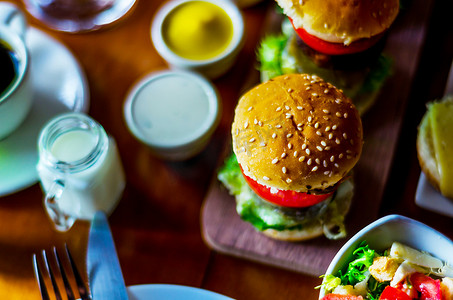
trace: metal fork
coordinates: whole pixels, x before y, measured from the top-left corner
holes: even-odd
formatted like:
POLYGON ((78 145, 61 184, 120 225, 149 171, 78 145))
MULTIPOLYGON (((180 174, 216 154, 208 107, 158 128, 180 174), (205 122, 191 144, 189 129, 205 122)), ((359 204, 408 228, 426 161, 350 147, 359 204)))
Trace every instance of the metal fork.
MULTIPOLYGON (((76 300, 74 293, 69 282, 68 277, 57 250, 54 246, 50 255, 44 250, 42 250, 42 257, 45 267, 45 273, 49 276, 54 292, 56 300, 62 300, 61 294, 57 284, 57 278, 55 270, 53 270, 51 259, 58 268, 58 272, 61 276, 66 291, 67 299, 70 300, 76 300)), ((91 300, 87 287, 82 279, 71 254, 66 244, 65 245, 65 255, 70 264, 72 273, 77 285, 79 295, 81 300, 91 300)), ((41 266, 42 263, 38 263, 38 258, 36 254, 33 254, 33 266, 41 294, 43 300, 50 300, 48 291, 45 282, 41 266)))

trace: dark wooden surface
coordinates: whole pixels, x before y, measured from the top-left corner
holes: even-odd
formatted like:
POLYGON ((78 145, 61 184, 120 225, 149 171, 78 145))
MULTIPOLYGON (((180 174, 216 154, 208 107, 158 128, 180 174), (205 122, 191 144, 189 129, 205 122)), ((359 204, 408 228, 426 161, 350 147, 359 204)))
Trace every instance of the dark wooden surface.
MULTIPOLYGON (((125 279, 127 285, 158 283, 182 284, 209 289, 237 299, 317 299, 318 291, 312 288, 321 282, 318 278, 219 253, 210 249, 202 238, 200 211, 228 136, 233 110, 238 97, 250 80, 250 70, 255 66, 255 49, 263 30, 268 1, 243 11, 246 22, 246 45, 233 69, 226 75, 214 81, 223 98, 224 112, 220 125, 207 149, 189 161, 177 163, 164 162, 153 157, 146 148, 132 137, 125 126, 122 109, 127 92, 140 77, 152 71, 167 67, 151 45, 149 29, 152 18, 161 1, 140 0, 132 14, 120 23, 103 31, 74 35, 50 31, 30 18, 30 23, 53 36, 68 47, 81 64, 88 78, 91 100, 90 115, 100 122, 117 140, 127 177, 127 186, 121 202, 109 219, 112 229, 125 279)), ((395 151, 387 170, 371 174, 372 178, 389 175, 382 185, 376 186, 376 181, 360 182, 364 189, 381 194, 378 216, 393 213, 399 213, 424 222, 453 238, 453 220, 416 207, 414 200, 415 190, 420 170, 416 159, 415 146, 416 127, 424 111, 425 102, 442 95, 446 78, 453 54, 453 29, 448 22, 452 8, 452 1, 432 0, 433 6, 428 20, 427 35, 414 70, 415 79, 401 83, 409 94, 405 107, 395 108, 402 114, 401 129, 393 133, 397 138, 395 151)), ((68 233, 58 233, 53 230, 42 208, 42 193, 38 184, 27 189, 0 199, 0 299, 40 299, 31 264, 31 255, 41 249, 67 242, 82 269, 86 256, 86 246, 89 223, 79 222, 68 233)), ((413 51, 404 54, 404 59, 412 59, 413 51)), ((371 113, 365 117, 379 119, 380 115, 371 113)), ((407 31, 419 30, 415 22, 407 31)), ((414 5, 424 1, 413 0, 414 5)), ((14 1, 23 7, 22 2, 14 1)))

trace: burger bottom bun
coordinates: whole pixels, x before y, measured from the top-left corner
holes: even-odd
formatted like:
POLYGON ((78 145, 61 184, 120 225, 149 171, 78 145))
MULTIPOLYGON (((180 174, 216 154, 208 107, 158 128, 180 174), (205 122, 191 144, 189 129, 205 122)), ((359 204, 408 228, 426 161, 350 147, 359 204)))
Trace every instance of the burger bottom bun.
MULTIPOLYGON (((335 228, 345 226, 342 224, 324 224, 319 220, 315 220, 300 230, 295 229, 291 230, 284 230, 280 231, 273 229, 267 229, 261 232, 265 235, 271 238, 284 241, 297 242, 312 239, 320 236, 324 234, 327 238, 336 239, 344 237, 343 235, 338 235, 334 232, 330 231, 337 229, 335 228)), ((347 214, 350 208, 353 196, 352 179, 349 180, 341 184, 338 188, 335 201, 337 202, 339 214, 343 217, 347 214)))

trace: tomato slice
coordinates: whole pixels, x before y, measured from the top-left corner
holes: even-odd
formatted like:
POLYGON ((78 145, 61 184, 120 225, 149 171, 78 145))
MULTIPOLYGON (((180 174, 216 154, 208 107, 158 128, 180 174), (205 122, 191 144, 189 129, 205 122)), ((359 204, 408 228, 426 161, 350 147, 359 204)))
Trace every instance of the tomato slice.
POLYGON ((291 18, 289 18, 296 32, 299 36, 304 42, 306 44, 313 49, 319 52, 330 55, 341 55, 358 53, 364 51, 372 46, 378 42, 383 35, 383 33, 374 36, 369 38, 363 38, 353 42, 347 46, 342 43, 333 43, 325 41, 314 36, 310 34, 302 28, 297 28, 295 27, 291 18))
POLYGON ((442 295, 440 285, 440 280, 437 280, 430 277, 421 273, 416 272, 411 275, 410 280, 413 285, 417 291, 421 292, 421 298, 419 299, 442 300, 442 295))
POLYGON ((403 291, 394 287, 388 286, 384 288, 384 290, 380 296, 379 300, 410 300, 413 299, 409 296, 403 291))
POLYGON ((333 194, 333 191, 325 194, 315 195, 302 192, 298 192, 289 190, 279 190, 278 188, 276 193, 271 193, 271 188, 261 184, 244 174, 243 170, 241 169, 242 173, 246 181, 254 192, 262 198, 270 202, 280 206, 289 207, 293 207, 298 208, 311 206, 321 202, 325 200, 333 194))
POLYGON ((348 295, 336 294, 327 294, 320 300, 363 300, 363 297, 361 296, 348 295))

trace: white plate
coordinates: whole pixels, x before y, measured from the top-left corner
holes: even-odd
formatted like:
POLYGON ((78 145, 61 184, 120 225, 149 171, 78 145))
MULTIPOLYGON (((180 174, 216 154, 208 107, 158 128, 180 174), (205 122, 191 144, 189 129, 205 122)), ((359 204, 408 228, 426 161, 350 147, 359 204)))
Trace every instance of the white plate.
POLYGON ((148 284, 146 285, 141 285, 129 286, 127 289, 129 297, 129 300, 233 300, 233 299, 217 293, 210 291, 193 287, 177 285, 167 284, 148 284))
POLYGON ((432 186, 426 178, 423 172, 421 172, 416 192, 415 201, 418 206, 423 208, 446 216, 453 217, 453 201, 446 198, 432 186))
POLYGON ((31 69, 30 70, 34 96, 32 108, 25 122, 14 132, 8 137, 0 142, 0 196, 10 194, 25 188, 37 182, 38 176, 35 167, 38 159, 37 148, 37 139, 41 128, 48 120, 58 114, 69 111, 87 112, 89 105, 89 95, 85 75, 76 59, 65 46, 45 33, 35 28, 28 28, 26 42, 30 52, 31 69))

